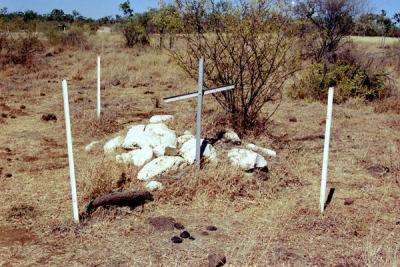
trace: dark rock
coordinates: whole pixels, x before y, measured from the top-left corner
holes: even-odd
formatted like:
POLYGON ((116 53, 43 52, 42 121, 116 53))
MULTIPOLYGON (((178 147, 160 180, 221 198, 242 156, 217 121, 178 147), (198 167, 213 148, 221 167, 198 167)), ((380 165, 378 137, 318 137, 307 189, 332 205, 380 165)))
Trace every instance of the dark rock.
POLYGON ((5 176, 7 178, 11 178, 12 176, 12 174, 10 173, 6 173, 5 176))
POLYGON ((7 118, 8 116, 8 114, 4 113, 3 113, 0 115, 4 118, 7 118))
POLYGON ((170 230, 174 230, 175 220, 174 218, 170 217, 158 216, 160 217, 151 217, 146 220, 152 225, 152 226, 158 230, 163 231, 170 230))
POLYGON ((177 222, 177 223, 174 224, 174 227, 179 230, 182 230, 186 228, 182 225, 182 224, 177 222))
POLYGON ((5 150, 7 153, 11 153, 13 151, 11 149, 7 147, 6 149, 5 147, 5 150))
POLYGON ((40 93, 40 96, 46 96, 46 94, 44 93, 40 93))
POLYGON ((42 120, 47 121, 57 121, 57 118, 55 114, 49 113, 47 114, 43 114, 42 116, 42 120))
POLYGON ((194 241, 196 239, 192 236, 190 236, 189 239, 190 240, 194 241))
POLYGON ((190 237, 190 233, 187 231, 183 231, 180 235, 181 238, 185 238, 185 239, 190 237))
POLYGON ((26 109, 26 106, 25 105, 21 105, 20 108, 21 109, 26 109))
POLYGON ((400 221, 398 221, 397 220, 396 225, 400 225, 400 221))
POLYGON ((297 122, 297 118, 293 116, 290 116, 289 118, 289 122, 297 122))
POLYGON ((344 202, 344 205, 352 205, 354 203, 354 199, 348 198, 346 198, 344 202))
POLYGON ((144 94, 154 94, 154 92, 152 91, 145 91, 144 94))
POLYGON ((17 117, 15 115, 11 115, 10 117, 11 119, 15 119, 17 117))
POLYGON ((51 57, 55 55, 51 52, 47 52, 45 55, 45 57, 51 57))
POLYGON ((208 226, 205 228, 209 231, 216 231, 219 229, 215 226, 211 225, 209 226, 208 226))
POLYGON ((101 85, 100 88, 101 90, 105 90, 106 89, 105 85, 101 85))
POLYGON ((171 239, 172 242, 175 243, 182 243, 183 241, 180 237, 176 236, 173 236, 171 239))
POLYGON ((224 265, 225 265, 226 261, 226 256, 221 252, 216 252, 218 253, 213 253, 208 255, 208 266, 211 267, 220 267, 224 265))
POLYGON ((202 230, 201 235, 206 236, 210 235, 209 234, 207 231, 203 231, 202 230))
POLYGON ((117 86, 121 84, 121 83, 119 79, 115 79, 111 82, 112 86, 117 86))
POLYGON ((390 169, 387 167, 382 165, 376 164, 368 167, 367 168, 368 172, 373 176, 382 176, 390 172, 390 169))

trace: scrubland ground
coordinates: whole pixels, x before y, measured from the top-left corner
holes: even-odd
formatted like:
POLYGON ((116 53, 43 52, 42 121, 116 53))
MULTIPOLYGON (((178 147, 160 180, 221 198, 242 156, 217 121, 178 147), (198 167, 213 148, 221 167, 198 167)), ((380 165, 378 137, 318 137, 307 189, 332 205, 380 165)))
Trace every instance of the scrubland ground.
MULTIPOLYGON (((90 198, 97 193, 115 190, 123 172, 127 176, 125 183, 119 186, 127 190, 141 189, 142 185, 135 179, 137 169, 119 166, 105 157, 100 149, 89 155, 83 148, 92 141, 109 139, 129 125, 147 121, 153 114, 171 114, 176 117, 172 127, 180 134, 185 130, 194 130, 196 100, 166 104, 159 101, 164 97, 195 90, 197 82, 188 78, 165 53, 155 49, 125 49, 121 37, 112 34, 93 37, 91 50, 68 50, 41 57, 32 70, 17 66, 8 66, 0 71, 0 189, 0 266, 207 266, 207 254, 221 250, 226 256, 228 266, 400 266, 400 115, 374 112, 374 105, 356 99, 334 107, 328 185, 334 193, 324 215, 319 212, 319 195, 326 108, 323 103, 296 101, 286 98, 273 119, 243 139, 276 150, 279 156, 269 160, 270 171, 267 176, 234 169, 223 161, 218 165, 206 165, 201 173, 195 173, 191 167, 162 177, 166 189, 155 193, 155 201, 135 210, 120 209, 96 211, 91 218, 76 226, 71 222, 72 216, 61 80, 68 79, 79 204, 81 211, 90 198), (196 239, 174 245, 169 239, 179 231, 156 231, 146 220, 155 216, 171 216, 184 225, 196 239), (102 92, 103 119, 95 120, 96 58, 98 52, 102 57, 102 75, 105 88, 102 92), (47 113, 55 113, 58 121, 42 121, 41 116, 47 113), (214 225, 219 229, 207 235, 203 233, 207 225, 214 225), (121 82, 118 86, 110 85, 115 78, 121 82)), ((204 108, 204 135, 211 137, 226 124, 224 113, 211 97, 206 97, 204 108)))

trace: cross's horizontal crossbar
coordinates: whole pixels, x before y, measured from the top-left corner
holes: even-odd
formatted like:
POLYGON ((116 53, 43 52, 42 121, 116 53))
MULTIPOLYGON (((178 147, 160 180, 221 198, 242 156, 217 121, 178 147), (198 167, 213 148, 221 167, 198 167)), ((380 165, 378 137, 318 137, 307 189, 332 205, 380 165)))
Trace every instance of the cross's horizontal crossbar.
MULTIPOLYGON (((164 98, 164 102, 173 102, 186 99, 193 98, 198 96, 198 92, 194 92, 192 93, 184 94, 170 97, 164 98)), ((235 88, 234 84, 229 86, 221 87, 208 89, 204 90, 203 93, 205 95, 212 94, 225 91, 231 90, 235 88)))

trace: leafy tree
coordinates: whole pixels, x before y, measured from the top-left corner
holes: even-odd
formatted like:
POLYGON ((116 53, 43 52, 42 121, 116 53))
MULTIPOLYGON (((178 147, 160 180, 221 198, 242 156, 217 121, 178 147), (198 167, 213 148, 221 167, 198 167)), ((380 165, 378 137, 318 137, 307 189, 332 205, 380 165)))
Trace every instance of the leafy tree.
POLYGON ((0 9, 0 15, 2 15, 3 16, 8 14, 8 8, 6 7, 4 7, 0 9))
POLYGON ((395 22, 395 23, 399 24, 400 27, 400 12, 395 14, 394 13, 393 19, 395 22))
POLYGON ((311 23, 314 36, 309 44, 309 49, 315 62, 322 62, 324 59, 330 61, 334 59, 338 47, 342 40, 352 32, 354 25, 354 18, 362 12, 362 0, 304 0, 299 2, 296 10, 300 17, 311 23))
POLYGON ((59 9, 53 9, 49 15, 48 18, 48 20, 53 21, 60 21, 58 22, 64 21, 64 18, 65 14, 63 10, 59 9))
POLYGON ((165 33, 168 32, 170 37, 169 44, 170 50, 173 46, 173 42, 175 33, 177 32, 180 26, 179 13, 175 6, 171 5, 165 5, 165 1, 160 1, 160 9, 156 11, 152 12, 152 17, 151 21, 156 28, 160 36, 159 46, 161 50, 163 46, 163 38, 165 33))
POLYGON ((123 12, 124 16, 131 17, 133 16, 133 9, 131 7, 130 1, 128 0, 124 2, 119 5, 120 10, 123 12))

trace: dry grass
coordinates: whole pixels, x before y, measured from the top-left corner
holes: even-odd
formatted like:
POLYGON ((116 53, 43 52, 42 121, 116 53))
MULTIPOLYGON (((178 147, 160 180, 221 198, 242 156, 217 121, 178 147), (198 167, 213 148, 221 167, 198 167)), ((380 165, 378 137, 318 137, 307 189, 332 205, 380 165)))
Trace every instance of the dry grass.
MULTIPOLYGON (((318 138, 302 138, 324 134, 325 106, 319 103, 309 103, 284 99, 281 109, 272 120, 263 125, 262 131, 244 136, 245 141, 275 149, 279 156, 269 161, 270 172, 266 175, 246 173, 229 167, 220 151, 220 165, 207 164, 201 173, 195 173, 192 167, 160 177, 166 186, 165 190, 155 194, 155 201, 145 206, 145 211, 121 209, 95 211, 91 219, 78 226, 71 223, 72 215, 60 80, 66 78, 69 82, 74 148, 78 187, 79 207, 81 212, 89 199, 103 193, 121 189, 133 190, 142 188, 143 184, 136 180, 137 169, 114 164, 112 159, 105 158, 100 148, 88 155, 83 148, 92 141, 109 139, 131 124, 144 123, 154 114, 173 114, 177 118, 171 125, 179 134, 186 130, 194 131, 196 101, 185 101, 175 104, 160 103, 160 108, 155 107, 152 99, 195 90, 195 82, 186 77, 165 53, 151 48, 140 50, 123 48, 123 41, 120 36, 103 34, 92 38, 93 51, 67 50, 50 57, 37 71, 10 66, 0 72, 0 114, 7 114, 1 123, 0 148, 0 199, 3 204, 0 210, 0 266, 61 266, 66 265, 78 266, 205 266, 208 253, 217 250, 224 250, 229 266, 398 266, 400 239, 400 163, 398 157, 400 149, 398 115, 391 113, 375 113, 374 108, 359 100, 352 100, 343 105, 334 107, 334 114, 329 171, 329 188, 335 188, 333 198, 324 215, 319 215, 318 206, 323 140, 318 138), (158 232, 145 219, 154 216, 172 216, 185 225, 197 240, 175 245, 169 240, 177 231, 158 232), (104 89, 102 94, 105 116, 102 121, 95 121, 96 56, 99 52, 102 56, 104 89), (41 121, 42 113, 54 113, 58 119, 55 123, 41 121), (218 231, 203 235, 206 225, 217 225, 218 231), (390 171, 381 173, 375 171, 374 165, 386 167, 390 171), (121 85, 111 86, 112 79, 120 79, 121 85), (345 204, 347 198, 355 202, 350 205, 345 204), (293 115, 298 122, 288 122, 293 115)), ((229 125, 212 97, 205 97, 205 131, 206 136, 212 136, 229 125)), ((219 151, 225 149, 226 144, 220 144, 219 151)))

